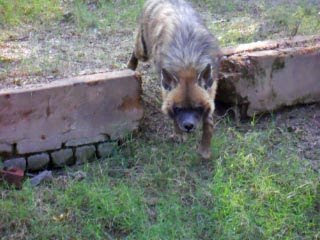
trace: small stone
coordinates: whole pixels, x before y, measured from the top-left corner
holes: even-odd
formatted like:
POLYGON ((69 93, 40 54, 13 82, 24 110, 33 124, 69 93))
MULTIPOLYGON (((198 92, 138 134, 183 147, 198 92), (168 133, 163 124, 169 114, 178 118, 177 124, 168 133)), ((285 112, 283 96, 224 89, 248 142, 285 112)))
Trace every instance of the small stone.
POLYGON ((34 171, 39 170, 45 168, 48 164, 50 160, 49 155, 46 153, 41 153, 43 154, 39 154, 33 155, 27 158, 28 170, 30 171, 34 171))
POLYGON ((108 143, 103 143, 98 145, 97 150, 98 150, 98 154, 99 158, 106 158, 111 156, 112 155, 115 148, 115 143, 107 142, 108 143))
POLYGON ((62 167, 67 165, 71 165, 75 163, 72 149, 61 149, 63 150, 56 151, 52 153, 51 152, 52 161, 54 165, 54 166, 58 167, 62 167))
POLYGON ((17 167, 23 170, 24 172, 26 169, 26 159, 24 158, 13 158, 15 159, 11 159, 4 161, 3 167, 8 168, 13 167, 17 167))
POLYGON ((76 157, 76 164, 79 165, 88 162, 93 161, 97 159, 95 146, 91 146, 93 145, 89 146, 85 146, 77 148, 76 151, 75 155, 76 157))
POLYGON ((52 180, 53 176, 52 175, 52 171, 48 171, 46 170, 42 172, 32 178, 31 178, 30 182, 32 186, 36 186, 40 184, 41 182, 45 181, 52 180))

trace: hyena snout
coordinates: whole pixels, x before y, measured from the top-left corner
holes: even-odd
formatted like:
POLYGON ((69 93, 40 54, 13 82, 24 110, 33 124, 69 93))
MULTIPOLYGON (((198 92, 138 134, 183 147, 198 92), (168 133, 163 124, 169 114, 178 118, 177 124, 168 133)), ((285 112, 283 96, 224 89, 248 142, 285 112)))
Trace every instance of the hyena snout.
POLYGON ((183 123, 183 127, 187 132, 192 131, 195 125, 194 124, 192 121, 186 121, 183 123))
POLYGON ((187 112, 183 112, 177 115, 177 116, 176 120, 180 129, 184 132, 185 132, 189 133, 193 131, 197 128, 199 121, 201 117, 197 113, 188 111, 187 112))

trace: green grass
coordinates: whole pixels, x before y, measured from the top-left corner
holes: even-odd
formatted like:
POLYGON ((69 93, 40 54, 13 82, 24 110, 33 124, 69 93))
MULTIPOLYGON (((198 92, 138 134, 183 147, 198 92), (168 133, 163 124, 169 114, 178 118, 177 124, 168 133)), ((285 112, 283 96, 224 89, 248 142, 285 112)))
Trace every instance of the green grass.
MULTIPOLYGON (((195 150, 196 138, 192 137, 186 143, 178 144, 156 138, 149 139, 141 138, 128 139, 125 146, 111 158, 77 168, 66 169, 63 176, 56 176, 51 183, 43 183, 40 187, 32 188, 27 180, 22 190, 18 191, 0 185, 0 233, 1 239, 159 239, 320 239, 320 193, 319 174, 312 170, 307 160, 302 157, 296 147, 298 136, 274 125, 271 120, 265 123, 266 129, 257 128, 255 122, 243 128, 236 128, 231 120, 225 119, 216 130, 212 144, 213 156, 209 162, 201 162, 195 150), (75 181, 68 173, 81 169, 88 174, 84 181, 75 181)), ((201 12, 205 14, 210 30, 216 34, 223 46, 282 36, 291 36, 297 27, 297 34, 315 34, 320 32, 319 7, 300 1, 291 5, 280 4, 272 6, 266 1, 251 1, 246 4, 242 1, 208 1, 194 1, 201 12)), ((87 42, 86 34, 88 29, 97 29, 116 34, 133 29, 144 0, 110 1, 83 1, 77 0, 67 3, 66 9, 71 15, 64 15, 59 1, 31 0, 12 1, 0 0, 0 24, 11 26, 29 24, 37 26, 38 22, 63 20, 82 32, 83 41, 87 42)), ((32 67, 28 61, 22 61, 22 67, 31 72, 40 70, 51 66, 58 67, 61 59, 57 58, 52 62, 40 61, 39 67, 32 67)), ((86 59, 84 50, 87 45, 83 44, 77 51, 81 53, 75 60, 86 59)), ((11 64, 4 59, 4 64, 11 64)), ((67 52, 67 56, 73 55, 67 52)))
POLYGON ((156 140, 133 139, 111 159, 84 166, 82 170, 88 173, 87 178, 80 182, 67 178, 56 178, 52 183, 44 184, 38 188, 32 189, 29 184, 25 183, 22 191, 6 190, 2 186, 2 198, 0 202, 0 231, 4 240, 23 232, 27 239, 181 239, 320 239, 319 190, 319 176, 309 167, 308 162, 299 156, 295 147, 295 136, 271 126, 265 131, 254 127, 248 132, 240 131, 231 125, 226 123, 217 129, 212 146, 214 158, 208 163, 201 162, 193 149, 196 139, 192 138, 185 144, 168 144, 167 141, 156 140))
MULTIPOLYGON (((310 3, 310 1, 306 0, 295 1, 295 3, 283 3, 273 4, 266 1, 252 1, 246 2, 237 0, 217 1, 212 1, 205 0, 201 1, 193 1, 200 11, 213 16, 207 18, 207 23, 211 31, 216 35, 220 42, 221 46, 235 45, 241 43, 245 43, 270 38, 290 37, 294 35, 310 35, 320 33, 320 19, 319 15, 320 7, 310 3)), ((93 9, 88 4, 82 0, 76 0, 71 8, 76 25, 81 29, 96 28, 103 30, 110 29, 120 31, 123 29, 135 29, 138 16, 143 6, 144 0, 106 1, 98 1, 93 9)))
POLYGON ((317 8, 313 5, 307 4, 304 2, 296 6, 289 5, 275 6, 269 9, 265 13, 265 17, 267 22, 272 26, 274 30, 278 28, 278 31, 284 31, 292 34, 299 35, 311 35, 319 33, 320 28, 320 24, 319 5, 317 8))
POLYGON ((316 175, 303 164, 307 164, 295 153, 293 146, 286 144, 284 139, 273 147, 274 129, 269 132, 254 132, 241 135, 235 131, 236 138, 239 143, 237 147, 231 146, 224 154, 224 159, 218 163, 217 170, 213 179, 212 189, 215 197, 215 210, 213 214, 215 229, 222 239, 298 239, 302 237, 311 237, 314 231, 319 231, 319 218, 314 211, 315 204, 319 196, 317 192, 318 185, 316 175), (235 149, 235 153, 229 154, 235 149))
POLYGON ((213 12, 223 14, 236 11, 237 8, 243 8, 243 6, 248 6, 248 4, 244 4, 240 2, 240 3, 236 1, 232 0, 227 0, 223 1, 217 0, 204 0, 200 1, 193 1, 194 4, 197 4, 213 12))
POLYGON ((259 25, 255 19, 249 16, 242 16, 233 18, 229 21, 223 21, 213 22, 209 24, 209 28, 215 35, 218 39, 221 46, 226 46, 235 45, 243 43, 253 42, 259 25))
POLYGON ((61 6, 59 0, 49 0, 51 1, 45 0, 0 0, 0 25, 16 25, 24 23, 47 21, 57 17, 61 15, 61 6))
MULTIPOLYGON (((209 27, 218 38, 222 46, 234 45, 269 38, 276 38, 307 34, 307 35, 320 33, 320 19, 319 15, 320 7, 310 0, 296 0, 290 4, 282 0, 277 3, 262 0, 245 2, 240 0, 214 1, 203 0, 201 1, 193 1, 200 11, 208 15, 206 18, 209 27)), ((123 0, 119 1, 111 0, 76 0, 69 2, 62 3, 57 0, 50 1, 46 0, 16 0, 10 1, 4 0, 0 0, 0 24, 5 25, 19 25, 26 23, 48 22, 53 19, 63 20, 75 24, 80 31, 86 30, 92 28, 106 31, 110 30, 115 31, 120 31, 124 29, 135 29, 138 17, 145 0, 123 0)))
POLYGON ((19 25, 27 23, 36 23, 49 22, 54 19, 70 21, 71 20, 82 30, 90 28, 97 28, 104 29, 109 27, 113 29, 117 28, 119 29, 130 26, 134 26, 143 4, 145 0, 133 0, 111 1, 107 0, 97 1, 92 1, 76 0, 63 3, 58 0, 9 0, 0 0, 0 24, 7 26, 19 25))
POLYGON ((254 1, 229 0, 225 1, 206 1, 196 2, 200 7, 200 9, 204 9, 213 15, 207 21, 209 28, 218 38, 222 46, 236 45, 240 43, 247 43, 260 40, 281 38, 284 37, 291 37, 297 35, 314 35, 320 33, 320 6, 309 0, 296 0, 289 3, 285 1, 280 1, 272 3, 272 1, 254 1))
POLYGON ((71 7, 72 11, 73 17, 77 26, 81 29, 93 28, 104 29, 120 30, 124 28, 135 27, 137 22, 137 18, 143 6, 144 0, 134 0, 112 1, 98 1, 90 7, 87 3, 82 0, 76 0, 71 7))

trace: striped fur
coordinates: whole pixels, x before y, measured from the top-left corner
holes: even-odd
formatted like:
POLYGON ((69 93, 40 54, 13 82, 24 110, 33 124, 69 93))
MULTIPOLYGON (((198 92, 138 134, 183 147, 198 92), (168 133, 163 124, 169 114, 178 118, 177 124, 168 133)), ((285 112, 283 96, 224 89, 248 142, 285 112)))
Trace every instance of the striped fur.
POLYGON ((135 49, 127 66, 135 71, 139 61, 145 61, 152 60, 159 78, 161 79, 162 70, 165 69, 177 79, 177 85, 172 89, 166 89, 162 86, 162 92, 163 102, 162 109, 165 114, 172 115, 172 109, 177 106, 190 109, 196 108, 200 106, 204 108, 203 125, 209 117, 210 119, 214 109, 214 100, 216 93, 217 85, 217 81, 214 81, 211 87, 207 89, 199 82, 202 71, 210 64, 212 68, 213 79, 216 79, 218 70, 218 60, 219 50, 216 39, 210 33, 198 13, 193 9, 191 5, 183 0, 147 0, 140 18, 138 32, 135 45, 135 49))

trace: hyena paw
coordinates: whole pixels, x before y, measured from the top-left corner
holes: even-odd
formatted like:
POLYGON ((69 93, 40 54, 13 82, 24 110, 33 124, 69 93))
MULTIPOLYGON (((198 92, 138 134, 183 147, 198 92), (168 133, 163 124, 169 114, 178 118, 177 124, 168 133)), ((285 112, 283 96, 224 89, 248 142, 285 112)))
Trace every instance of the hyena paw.
POLYGON ((209 148, 205 148, 200 146, 198 150, 198 151, 200 155, 203 159, 207 160, 211 158, 211 150, 209 148))
POLYGON ((137 66, 136 64, 129 62, 127 64, 127 68, 134 71, 136 70, 137 66))
POLYGON ((186 136, 182 134, 173 133, 172 135, 171 133, 170 139, 174 141, 174 142, 181 143, 185 142, 187 140, 187 136, 186 136))

